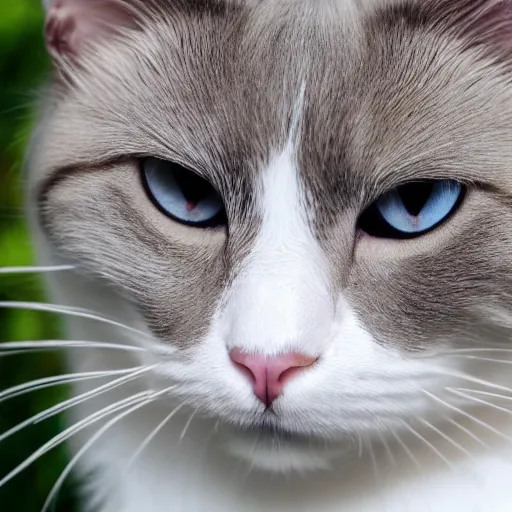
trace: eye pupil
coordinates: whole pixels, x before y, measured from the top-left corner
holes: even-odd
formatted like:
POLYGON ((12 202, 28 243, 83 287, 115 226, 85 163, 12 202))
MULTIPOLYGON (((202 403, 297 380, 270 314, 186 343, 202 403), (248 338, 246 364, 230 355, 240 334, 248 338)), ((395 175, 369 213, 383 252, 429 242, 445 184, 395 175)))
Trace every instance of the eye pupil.
POLYGON ((212 186, 206 181, 193 173, 182 168, 173 170, 175 179, 183 194, 183 195, 187 202, 187 207, 191 204, 191 209, 195 208, 200 201, 212 193, 212 186))
POLYGON ((431 196, 433 191, 433 183, 427 182, 417 182, 411 183, 398 188, 397 191, 406 209, 413 217, 417 217, 423 209, 431 196))

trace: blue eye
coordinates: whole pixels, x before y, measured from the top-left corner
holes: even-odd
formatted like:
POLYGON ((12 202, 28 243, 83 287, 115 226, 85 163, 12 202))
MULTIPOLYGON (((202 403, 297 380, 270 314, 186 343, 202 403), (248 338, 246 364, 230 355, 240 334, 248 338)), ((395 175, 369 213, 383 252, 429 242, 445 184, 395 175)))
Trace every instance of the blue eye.
POLYGON ((156 205, 173 219, 185 224, 197 227, 210 227, 225 224, 224 207, 222 199, 209 182, 187 169, 178 164, 153 158, 149 158, 142 162, 143 177, 148 193, 156 205))
POLYGON ((458 181, 445 180, 435 181, 415 182, 401 186, 381 196, 362 216, 360 222, 361 228, 369 234, 374 236, 388 238, 410 238, 422 235, 435 228, 448 219, 460 204, 464 196, 464 188, 458 181))

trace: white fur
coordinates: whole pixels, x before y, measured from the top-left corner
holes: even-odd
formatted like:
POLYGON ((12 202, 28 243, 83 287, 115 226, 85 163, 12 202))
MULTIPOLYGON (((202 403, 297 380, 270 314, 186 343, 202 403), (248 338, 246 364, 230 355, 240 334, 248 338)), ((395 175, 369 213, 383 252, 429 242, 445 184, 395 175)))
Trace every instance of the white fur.
POLYGON ((254 249, 243 264, 239 276, 228 294, 228 301, 222 312, 219 328, 224 335, 228 348, 239 347, 248 352, 255 352, 269 356, 287 352, 299 352, 319 357, 327 347, 335 306, 329 296, 327 265, 324 257, 307 223, 291 147, 276 157, 261 178, 259 208, 262 219, 262 224, 254 249))

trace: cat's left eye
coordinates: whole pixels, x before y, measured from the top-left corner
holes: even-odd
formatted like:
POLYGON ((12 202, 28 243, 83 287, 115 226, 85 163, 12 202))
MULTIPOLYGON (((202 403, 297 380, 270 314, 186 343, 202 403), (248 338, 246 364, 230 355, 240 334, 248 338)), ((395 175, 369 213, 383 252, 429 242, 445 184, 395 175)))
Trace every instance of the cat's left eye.
POLYGON ((401 186, 383 195, 362 214, 359 223, 359 227, 368 234, 376 237, 402 239, 417 237, 431 231, 447 221, 460 205, 464 197, 465 189, 459 182, 451 180, 414 182, 401 186))
POLYGON ((155 204, 165 213, 176 221, 195 227, 213 227, 223 225, 226 221, 223 201, 220 196, 210 183, 192 171, 178 164, 154 158, 148 158, 142 162, 142 173, 148 194, 155 204))

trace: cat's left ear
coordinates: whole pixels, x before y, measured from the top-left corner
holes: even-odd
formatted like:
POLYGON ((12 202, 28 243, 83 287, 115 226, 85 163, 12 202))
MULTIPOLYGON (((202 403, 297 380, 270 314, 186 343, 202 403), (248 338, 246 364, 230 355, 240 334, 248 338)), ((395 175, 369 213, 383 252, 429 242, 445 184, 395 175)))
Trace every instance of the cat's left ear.
POLYGON ((43 0, 46 16, 45 36, 47 49, 55 61, 64 56, 77 59, 87 46, 109 38, 127 28, 135 27, 137 23, 135 5, 129 0, 43 0))
POLYGON ((416 0, 432 14, 438 25, 444 26, 454 31, 474 46, 479 45, 493 46, 508 53, 512 52, 512 0, 427 0, 416 0))

